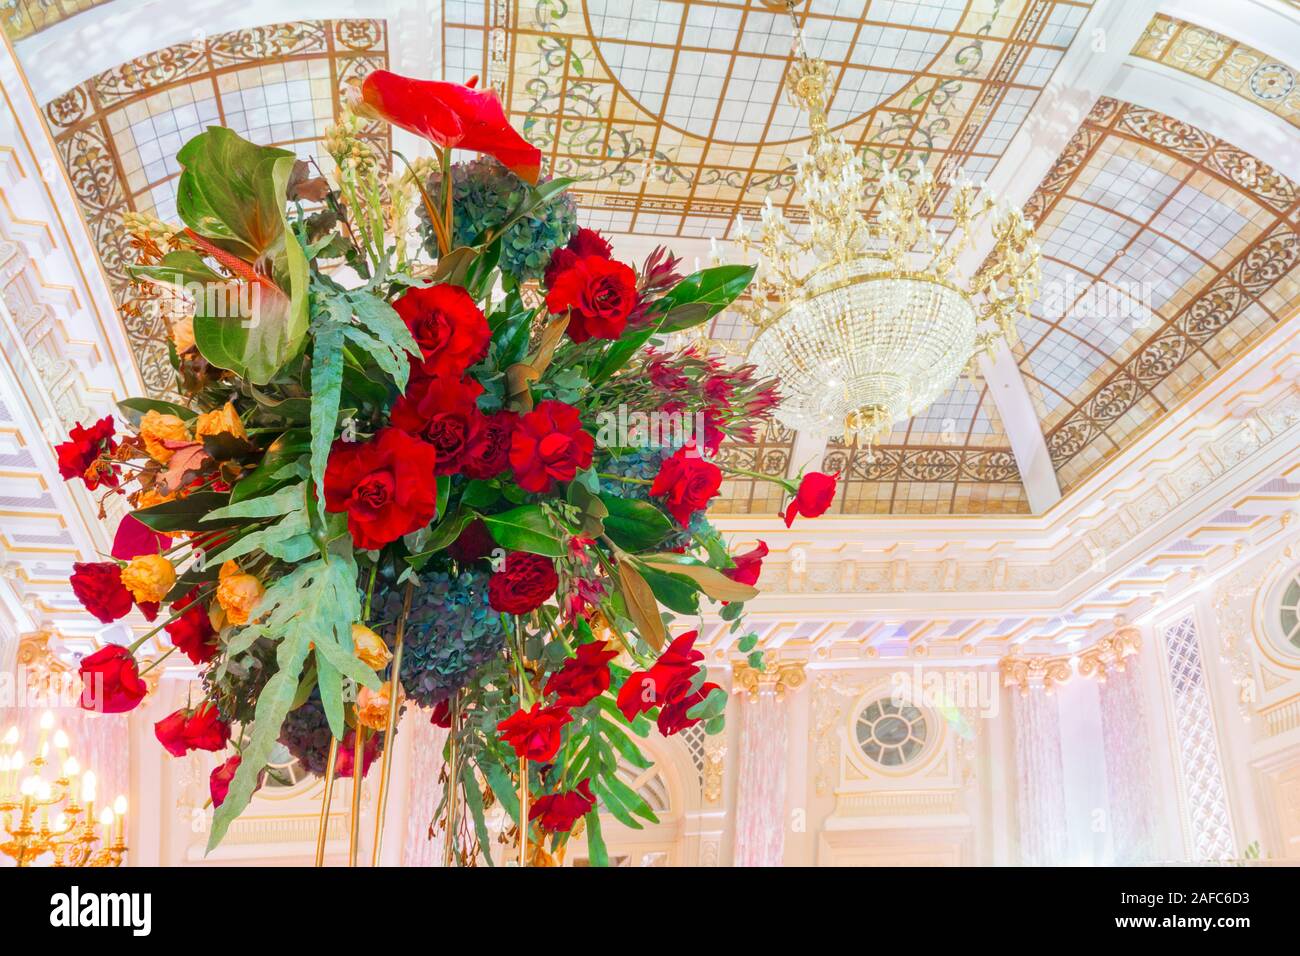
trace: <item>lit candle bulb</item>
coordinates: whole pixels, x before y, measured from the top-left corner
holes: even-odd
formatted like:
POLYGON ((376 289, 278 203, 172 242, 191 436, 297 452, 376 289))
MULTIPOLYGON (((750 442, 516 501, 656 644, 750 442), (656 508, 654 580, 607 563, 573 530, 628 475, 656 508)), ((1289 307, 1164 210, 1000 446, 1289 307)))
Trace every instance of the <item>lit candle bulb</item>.
POLYGON ((39 727, 40 731, 37 748, 39 753, 44 754, 50 730, 54 727, 54 716, 52 711, 46 710, 41 716, 39 720, 39 727))
POLYGON ((116 821, 115 843, 120 844, 124 842, 124 821, 127 810, 127 801, 124 795, 119 795, 114 799, 113 809, 116 821))
POLYGON ((69 745, 69 739, 66 732, 60 728, 55 730, 53 738, 53 742, 55 749, 59 752, 60 756, 66 758, 69 745))
POLYGON ((54 820, 53 827, 54 833, 62 833, 66 831, 68 827, 68 821, 65 813, 59 811, 54 820))
POLYGON ((86 808, 86 821, 89 826, 93 820, 93 811, 96 794, 96 777, 93 771, 88 770, 82 776, 82 801, 86 808))
POLYGON ((103 828, 103 842, 106 847, 111 844, 111 833, 114 820, 114 814, 112 808, 106 807, 100 814, 99 821, 103 828))

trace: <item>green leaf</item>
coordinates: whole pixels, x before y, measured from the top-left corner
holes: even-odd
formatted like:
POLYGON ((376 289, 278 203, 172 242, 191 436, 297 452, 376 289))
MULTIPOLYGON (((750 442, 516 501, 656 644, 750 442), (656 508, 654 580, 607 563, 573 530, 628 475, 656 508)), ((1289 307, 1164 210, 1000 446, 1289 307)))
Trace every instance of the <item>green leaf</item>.
POLYGON ((618 497, 603 493, 600 497, 608 509, 608 515, 604 520, 605 533, 620 547, 631 552, 643 551, 658 544, 673 531, 673 525, 667 516, 655 506, 643 501, 618 497))
POLYGON ((304 510, 300 509, 289 513, 280 521, 273 525, 242 536, 228 547, 206 559, 218 565, 260 549, 273 556, 288 560, 287 555, 297 552, 285 548, 286 544, 304 536, 307 540, 307 555, 316 547, 310 536, 310 524, 304 510))
POLYGON ((260 464, 237 482, 231 492, 230 501, 234 503, 265 494, 292 478, 283 473, 284 466, 297 461, 311 450, 306 430, 296 430, 281 435, 267 449, 260 464))
POLYGON ((740 652, 747 654, 757 646, 758 636, 756 633, 750 633, 743 636, 738 640, 737 647, 740 652))
POLYGON ((655 312, 665 315, 659 326, 659 332, 665 333, 684 330, 703 323, 722 311, 744 292, 752 280, 757 266, 747 265, 723 265, 699 271, 684 278, 654 304, 655 312), (706 308, 687 308, 699 304, 706 308))
POLYGON ((494 503, 499 499, 500 495, 499 489, 490 482, 476 479, 469 481, 461 495, 461 501, 465 506, 476 509, 481 509, 494 503))
POLYGON ((719 688, 714 688, 704 699, 689 709, 686 715, 692 719, 710 720, 724 714, 728 697, 727 692, 719 688))
MULTIPOLYGON (((237 630, 231 640, 245 647, 260 636, 277 642, 277 669, 258 696, 248 742, 225 802, 217 809, 208 845, 209 851, 219 843, 229 826, 250 801, 257 779, 270 758, 284 719, 296 695, 300 676, 313 643, 317 652, 318 674, 322 666, 330 666, 368 686, 378 687, 378 676, 352 654, 351 625, 360 617, 360 600, 357 585, 357 568, 350 552, 301 565, 277 580, 267 590, 256 609, 254 621, 237 630)), ((326 703, 327 712, 334 704, 326 703)))
POLYGON ((646 565, 641 565, 638 569, 642 576, 649 585, 659 603, 680 614, 690 615, 699 614, 698 586, 690 579, 656 570, 646 565))
POLYGON ((585 825, 587 837, 589 864, 594 867, 608 867, 608 856, 601 829, 598 811, 594 809, 585 815, 585 825))
POLYGON ((508 550, 521 551, 553 557, 562 556, 565 552, 564 543, 552 527, 549 519, 539 504, 521 506, 499 514, 481 516, 494 540, 508 550))
POLYGON ((591 378, 591 385, 599 385, 626 365, 631 358, 644 347, 651 337, 659 332, 658 322, 647 326, 628 330, 616 341, 611 345, 591 378))
POLYGON ((470 811, 474 824, 478 845, 489 866, 493 865, 491 857, 491 842, 486 823, 482 798, 477 781, 474 777, 471 767, 467 761, 461 768, 461 781, 466 805, 470 811))
POLYGON ((144 398, 128 398, 117 403, 119 408, 130 423, 138 427, 145 413, 149 411, 156 411, 162 414, 174 415, 185 421, 190 421, 197 417, 198 413, 188 407, 167 401, 144 398))
POLYGON ((743 602, 755 597, 759 592, 756 588, 733 580, 721 572, 688 555, 666 552, 641 556, 640 560, 654 569, 687 577, 694 581, 707 596, 716 601, 743 602))
MULTIPOLYGON (((196 492, 184 498, 175 499, 133 512, 134 517, 155 531, 200 531, 200 523, 213 511, 225 505, 228 500, 228 494, 215 492, 196 492)), ((241 523, 241 520, 230 519, 222 523, 227 525, 241 523)), ((205 525, 202 530, 211 530, 212 525, 205 525)))
POLYGON ((321 322, 315 336, 312 354, 311 377, 312 394, 310 451, 311 457, 311 473, 317 501, 324 503, 324 475, 335 433, 343 379, 343 325, 337 322, 321 322))
POLYGON ((323 708, 331 734, 340 741, 346 733, 346 723, 344 709, 342 675, 329 661, 325 656, 318 652, 314 655, 317 671, 317 684, 323 708))
POLYGON ((489 756, 476 762, 479 769, 483 774, 496 798, 512 820, 518 822, 518 809, 519 805, 518 796, 513 780, 502 766, 489 756))
POLYGON ((216 522, 234 518, 245 519, 273 517, 287 514, 292 511, 302 509, 305 504, 302 485, 296 484, 281 489, 269 495, 255 498, 247 498, 239 502, 215 509, 207 515, 205 522, 216 522))
POLYGON ((177 213, 194 232, 231 256, 224 264, 246 288, 246 295, 223 295, 218 314, 210 314, 205 302, 196 302, 194 326, 196 344, 208 362, 231 370, 259 385, 269 383, 278 369, 301 351, 307 333, 309 272, 306 255, 285 219, 286 191, 296 158, 290 151, 254 145, 225 128, 212 127, 187 142, 176 155, 182 169, 177 188, 177 213))
POLYGON ((458 506, 451 514, 447 516, 434 527, 421 552, 408 556, 405 561, 416 571, 421 570, 431 557, 444 550, 459 537, 460 533, 478 516, 475 512, 458 506))

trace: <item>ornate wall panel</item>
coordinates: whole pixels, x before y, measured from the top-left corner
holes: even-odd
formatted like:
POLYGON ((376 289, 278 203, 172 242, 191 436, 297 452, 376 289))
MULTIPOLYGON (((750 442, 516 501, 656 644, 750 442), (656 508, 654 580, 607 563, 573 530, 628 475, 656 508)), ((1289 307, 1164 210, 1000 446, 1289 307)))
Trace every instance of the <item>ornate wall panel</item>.
POLYGON ((1075 486, 1122 446, 1187 397, 1263 333, 1292 312, 1300 300, 1300 188, 1249 154, 1177 119, 1110 99, 1101 99, 1028 203, 1025 212, 1038 222, 1045 258, 1045 288, 1030 323, 1021 323, 1020 366, 1044 426, 1048 448, 1064 491, 1075 486))
POLYGON ((1300 96, 1295 69, 1252 47, 1210 30, 1169 16, 1160 15, 1153 19, 1131 54, 1176 69, 1217 85, 1282 118, 1294 126, 1300 127, 1300 96))
MULTIPOLYGON (((281 146, 329 163, 319 138, 338 117, 341 88, 353 78, 387 64, 386 23, 375 20, 339 20, 273 24, 227 33, 159 50, 96 76, 44 105, 46 117, 101 256, 148 389, 154 394, 166 394, 172 386, 164 321, 155 312, 134 310, 126 270, 134 255, 121 225, 124 211, 147 211, 165 220, 175 221, 176 150, 208 125, 223 125, 258 143, 281 146)), ((375 123, 375 141, 387 151, 388 133, 375 123)))

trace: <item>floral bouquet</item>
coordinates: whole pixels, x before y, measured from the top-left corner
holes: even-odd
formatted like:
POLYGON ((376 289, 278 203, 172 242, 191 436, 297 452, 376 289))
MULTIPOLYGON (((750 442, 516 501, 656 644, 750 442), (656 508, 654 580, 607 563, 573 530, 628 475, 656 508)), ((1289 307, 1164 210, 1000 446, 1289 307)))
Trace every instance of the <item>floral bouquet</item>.
MULTIPOLYGON (((776 383, 673 342, 719 313, 747 288, 753 268, 722 265, 680 277, 677 258, 657 249, 638 270, 617 260, 601 235, 578 226, 568 180, 539 177, 540 153, 508 126, 495 93, 375 71, 355 91, 354 111, 326 139, 337 170, 331 182, 287 151, 253 145, 225 128, 209 128, 179 151, 178 226, 133 216, 137 308, 168 307, 179 402, 133 398, 119 403, 131 433, 119 438, 113 416, 75 430, 57 450, 63 475, 130 503, 107 561, 76 564, 71 584, 87 610, 109 623, 137 608, 157 627, 129 646, 111 644, 81 661, 87 708, 127 712, 145 697, 139 649, 159 631, 200 670, 204 697, 156 723, 156 738, 171 753, 235 751, 211 774, 212 848, 264 781, 277 743, 326 780, 366 773, 391 740, 401 708, 418 706, 449 731, 442 817, 456 861, 491 860, 485 808, 497 804, 513 823, 498 839, 518 843, 521 862, 560 852, 575 827, 584 825, 593 864, 605 861, 598 812, 634 827, 656 816, 615 773, 621 763, 645 768, 637 737, 722 728, 726 694, 707 680, 694 630, 669 629, 675 617, 698 617, 709 600, 737 633, 767 547, 734 556, 703 515, 727 471, 714 458, 723 439, 751 440, 778 402, 776 383), (360 117, 380 118, 430 140, 433 154, 387 176, 360 117), (482 154, 470 163, 451 163, 452 147, 482 154)), ((784 485, 792 497, 785 520, 826 511, 836 480, 815 473, 784 485)), ((738 646, 761 666, 751 633, 738 646)))

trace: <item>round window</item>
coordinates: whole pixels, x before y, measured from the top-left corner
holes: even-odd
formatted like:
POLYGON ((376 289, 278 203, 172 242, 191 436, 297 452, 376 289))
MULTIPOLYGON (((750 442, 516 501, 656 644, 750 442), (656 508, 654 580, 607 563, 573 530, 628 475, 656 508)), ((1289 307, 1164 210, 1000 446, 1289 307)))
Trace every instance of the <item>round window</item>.
POLYGON ((1300 572, 1296 572, 1283 592, 1278 611, 1282 637, 1292 651, 1300 651, 1300 572))
POLYGON ((924 750, 928 732, 926 718, 919 709, 909 704, 897 704, 889 698, 882 698, 867 705, 859 715, 855 728, 857 742, 863 754, 872 761, 884 767, 896 768, 907 764, 919 757, 924 750))

